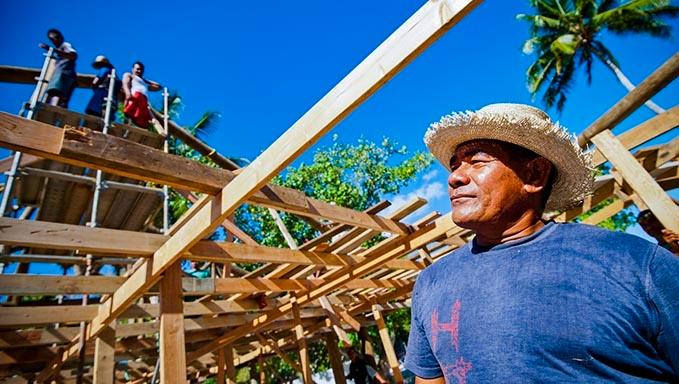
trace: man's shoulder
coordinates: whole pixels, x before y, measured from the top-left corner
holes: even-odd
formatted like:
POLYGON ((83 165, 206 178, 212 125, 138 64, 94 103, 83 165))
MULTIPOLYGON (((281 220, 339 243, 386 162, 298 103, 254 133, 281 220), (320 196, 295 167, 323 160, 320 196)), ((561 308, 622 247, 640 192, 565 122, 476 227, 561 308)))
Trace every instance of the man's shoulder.
POLYGON ((556 224, 557 230, 554 234, 575 240, 579 239, 584 242, 589 246, 597 246, 603 243, 615 246, 626 247, 632 246, 643 247, 654 247, 654 244, 640 237, 626 233, 602 228, 601 227, 577 223, 561 223, 556 224))
POLYGON ((454 266, 460 257, 469 254, 469 244, 465 244, 437 260, 432 264, 423 269, 419 274, 417 279, 418 285, 423 286, 428 285, 432 280, 436 280, 439 278, 444 278, 451 273, 449 272, 455 269, 454 266))

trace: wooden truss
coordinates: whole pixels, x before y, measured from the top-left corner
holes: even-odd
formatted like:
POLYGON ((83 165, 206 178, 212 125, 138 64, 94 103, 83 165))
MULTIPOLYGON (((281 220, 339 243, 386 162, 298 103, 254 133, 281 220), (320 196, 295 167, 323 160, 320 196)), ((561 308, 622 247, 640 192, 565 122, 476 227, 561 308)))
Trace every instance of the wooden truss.
MULTIPOLYGON (((19 382, 74 381, 79 377, 101 384, 116 381, 148 382, 156 372, 165 384, 216 375, 220 382, 234 382, 235 367, 276 355, 289 362, 307 383, 311 382, 306 342, 319 338, 326 341, 336 379, 343 382, 337 340, 347 340, 346 332, 376 323, 393 379, 403 380, 384 321, 385 312, 408 306, 413 284, 419 271, 464 244, 472 234, 455 226, 449 215, 430 214, 411 225, 403 221, 427 202, 417 198, 388 215, 380 214, 390 203, 383 202, 361 213, 308 197, 301 192, 267 183, 480 2, 472 1, 430 0, 251 164, 242 170, 184 131, 182 139, 212 156, 221 168, 213 168, 162 152, 160 136, 122 126, 106 135, 99 131, 100 120, 45 105, 33 120, 0 112, 0 145, 24 153, 16 197, 27 206, 41 202, 57 187, 70 191, 70 202, 86 200, 92 186, 83 169, 98 169, 107 172, 111 188, 146 204, 127 208, 126 220, 111 218, 110 225, 94 229, 64 218, 69 212, 55 212, 39 220, 0 218, 0 242, 5 248, 1 262, 79 264, 84 254, 94 255, 94 260, 122 266, 128 271, 122 276, 50 276, 26 274, 0 275, 0 293, 14 297, 29 295, 64 296, 61 304, 0 306, 0 379, 19 382), (280 211, 303 217, 321 232, 318 237, 304 244, 296 244, 280 219, 276 221, 290 249, 271 248, 259 245, 229 219, 235 210, 245 203, 267 207, 276 220, 280 211), (158 189, 153 184, 170 185, 193 201, 191 209, 165 234, 152 233, 148 218, 157 210, 158 189), (178 264, 182 259, 212 264, 212 276, 202 279, 183 276, 178 264), (69 305, 68 294, 101 294, 98 304, 69 305), (205 240, 221 225, 229 234, 227 241, 205 240), (260 265, 250 273, 235 267, 235 263, 260 265), (385 238, 368 249, 361 245, 380 234, 385 238), (289 350, 299 351, 301 365, 288 358, 289 350), (79 322, 88 324, 82 340, 79 322)), ((595 193, 580 207, 553 215, 559 221, 572 220, 610 198, 613 202, 584 220, 594 225, 632 204, 653 210, 665 226, 679 232, 679 211, 665 192, 678 186, 677 140, 629 152, 679 125, 678 106, 616 137, 608 130, 678 75, 679 53, 589 128, 580 142, 593 141, 595 162, 611 161, 613 172, 597 180, 595 193)), ((27 76, 18 69, 0 68, 0 79, 22 81, 27 76)), ((126 200, 110 197, 111 216, 126 200)))

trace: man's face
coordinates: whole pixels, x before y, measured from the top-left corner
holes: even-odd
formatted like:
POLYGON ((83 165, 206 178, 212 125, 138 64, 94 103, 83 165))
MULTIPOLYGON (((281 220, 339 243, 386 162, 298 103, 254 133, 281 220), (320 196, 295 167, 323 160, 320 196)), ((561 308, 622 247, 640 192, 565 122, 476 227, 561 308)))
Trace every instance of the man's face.
POLYGON ((63 42, 63 37, 58 34, 54 33, 49 33, 48 36, 49 40, 52 42, 55 47, 60 47, 63 42))
POLYGON ((137 76, 143 76, 144 69, 141 65, 137 64, 134 64, 133 69, 133 74, 137 76))
POLYGON ((511 223, 525 207, 526 194, 517 161, 512 161, 512 151, 510 147, 499 142, 487 140, 478 140, 458 145, 451 159, 451 172, 448 179, 453 221, 461 227, 476 230, 487 225, 503 225, 511 223))

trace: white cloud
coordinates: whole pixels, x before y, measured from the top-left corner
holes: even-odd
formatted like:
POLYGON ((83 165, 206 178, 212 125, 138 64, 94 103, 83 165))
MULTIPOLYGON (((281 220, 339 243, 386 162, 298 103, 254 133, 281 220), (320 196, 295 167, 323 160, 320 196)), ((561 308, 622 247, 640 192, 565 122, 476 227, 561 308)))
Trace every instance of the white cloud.
POLYGON ((437 176, 439 172, 438 170, 433 170, 423 175, 422 178, 423 181, 427 182, 431 180, 437 176))
MULTIPOLYGON (((410 193, 397 195, 390 199, 392 205, 380 214, 385 216, 395 211, 411 200, 417 197, 423 198, 430 202, 447 195, 447 193, 442 182, 432 182, 430 183, 426 183, 410 193)), ((418 210, 415 214, 408 217, 405 221, 410 223, 415 221, 419 218, 431 211, 430 204, 428 204, 418 210)), ((423 180, 428 175, 437 171, 433 171, 423 176, 423 180)), ((434 173, 431 177, 435 177, 434 173)))

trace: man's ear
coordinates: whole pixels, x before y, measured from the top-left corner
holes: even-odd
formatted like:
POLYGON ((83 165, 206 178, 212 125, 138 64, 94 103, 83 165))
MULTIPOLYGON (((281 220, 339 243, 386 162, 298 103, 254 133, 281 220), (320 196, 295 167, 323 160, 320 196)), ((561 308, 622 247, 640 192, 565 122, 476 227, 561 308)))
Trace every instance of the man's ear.
POLYGON ((551 174, 553 165, 546 159, 542 157, 536 157, 526 163, 524 182, 526 191, 530 193, 537 193, 542 191, 546 186, 549 181, 550 174, 551 174))

